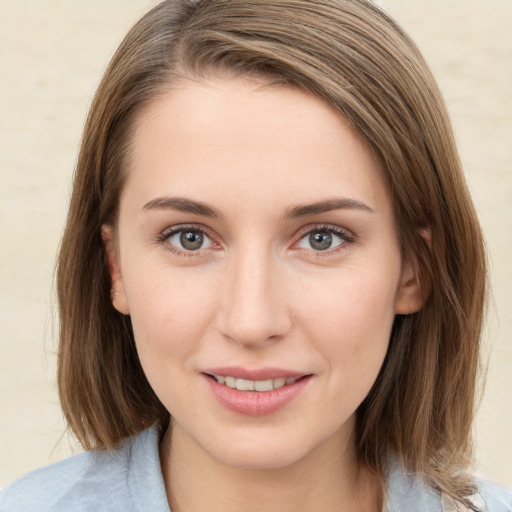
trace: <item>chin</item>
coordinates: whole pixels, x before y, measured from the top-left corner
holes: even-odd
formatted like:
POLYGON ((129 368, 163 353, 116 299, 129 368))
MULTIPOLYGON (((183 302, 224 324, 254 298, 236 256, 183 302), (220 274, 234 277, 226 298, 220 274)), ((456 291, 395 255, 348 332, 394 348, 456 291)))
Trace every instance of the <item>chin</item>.
POLYGON ((254 450, 250 451, 248 450, 243 452, 237 451, 224 452, 218 455, 220 462, 230 466, 242 469, 255 471, 280 469, 291 466, 303 457, 305 454, 298 454, 295 449, 277 451, 273 449, 268 450, 264 449, 254 450))
POLYGON ((279 436, 269 439, 262 436, 253 435, 249 440, 243 439, 236 440, 228 439, 224 442, 217 442, 212 446, 206 447, 210 454, 220 462, 229 466, 247 470, 272 470, 285 468, 293 465, 314 452, 316 448, 311 439, 294 439, 279 436))

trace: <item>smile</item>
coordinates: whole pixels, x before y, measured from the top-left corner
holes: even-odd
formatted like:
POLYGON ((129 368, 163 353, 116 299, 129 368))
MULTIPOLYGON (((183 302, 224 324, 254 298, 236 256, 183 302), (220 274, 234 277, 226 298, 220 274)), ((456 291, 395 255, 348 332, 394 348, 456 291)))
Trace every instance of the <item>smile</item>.
POLYGON ((313 378, 312 374, 301 374, 279 370, 271 369, 252 371, 231 368, 228 372, 227 370, 203 373, 204 380, 212 394, 222 406, 235 413, 255 417, 268 415, 278 411, 286 406, 304 392, 313 378))
POLYGON ((242 391, 247 391, 266 392, 281 388, 294 383, 299 379, 299 377, 281 378, 261 380, 251 380, 240 378, 236 378, 232 376, 210 375, 220 384, 222 384, 232 389, 236 389, 242 391))

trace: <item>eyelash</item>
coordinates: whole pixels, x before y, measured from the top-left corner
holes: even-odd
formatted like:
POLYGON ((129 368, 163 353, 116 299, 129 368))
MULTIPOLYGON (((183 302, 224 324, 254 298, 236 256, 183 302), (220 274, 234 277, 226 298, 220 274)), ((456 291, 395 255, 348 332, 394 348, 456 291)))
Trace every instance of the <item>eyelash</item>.
MULTIPOLYGON (((325 256, 329 256, 333 254, 347 249, 347 246, 357 241, 357 237, 352 232, 334 225, 326 224, 317 224, 305 227, 300 231, 292 245, 293 246, 298 244, 313 232, 320 232, 332 234, 343 241, 333 248, 324 250, 304 249, 296 249, 314 254, 317 259, 325 256)), ((205 255, 206 249, 199 249, 195 251, 191 251, 181 250, 168 241, 173 236, 188 230, 196 232, 208 238, 214 245, 219 246, 214 237, 205 227, 192 224, 180 225, 164 230, 156 239, 156 242, 162 245, 164 249, 180 257, 196 257, 205 255)))
POLYGON ((296 241, 293 245, 295 245, 299 243, 312 233, 316 232, 327 233, 334 235, 340 239, 341 239, 341 243, 334 247, 325 250, 303 249, 304 251, 315 254, 315 258, 327 257, 339 252, 346 250, 348 245, 355 243, 357 241, 357 237, 352 232, 334 225, 326 224, 317 224, 315 225, 311 225, 304 228, 300 232, 296 241))
POLYGON ((170 243, 169 240, 172 236, 182 232, 191 231, 201 234, 211 240, 213 244, 218 246, 219 244, 214 241, 214 236, 211 235, 209 231, 202 226, 191 224, 186 224, 184 225, 179 225, 165 230, 156 238, 156 242, 162 245, 164 249, 180 257, 196 257, 205 254, 203 250, 199 249, 196 251, 190 251, 182 250, 170 243))

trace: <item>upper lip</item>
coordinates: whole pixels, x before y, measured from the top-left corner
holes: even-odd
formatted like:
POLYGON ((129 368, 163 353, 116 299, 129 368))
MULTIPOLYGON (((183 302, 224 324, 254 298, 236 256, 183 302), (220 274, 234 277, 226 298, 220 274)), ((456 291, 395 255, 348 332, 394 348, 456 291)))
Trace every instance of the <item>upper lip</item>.
POLYGON ((283 378, 297 378, 309 375, 309 373, 299 372, 292 370, 274 367, 268 367, 256 369, 250 369, 239 367, 228 367, 208 368, 202 372, 209 375, 225 376, 229 376, 242 379, 256 381, 283 378))

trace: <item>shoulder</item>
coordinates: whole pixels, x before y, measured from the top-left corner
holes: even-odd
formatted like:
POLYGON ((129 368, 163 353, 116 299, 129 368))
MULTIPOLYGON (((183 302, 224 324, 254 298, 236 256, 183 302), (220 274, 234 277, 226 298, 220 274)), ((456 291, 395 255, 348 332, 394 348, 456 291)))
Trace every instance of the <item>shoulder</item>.
POLYGON ((117 450, 113 452, 88 452, 73 456, 62 461, 29 473, 17 480, 0 493, 0 512, 51 512, 59 510, 73 510, 78 512, 84 510, 94 510, 94 500, 97 504, 109 496, 117 494, 121 491, 120 486, 127 468, 124 450, 117 450))
POLYGON ((477 481, 477 493, 469 497, 469 499, 473 506, 469 508, 463 506, 452 499, 444 495, 441 496, 442 508, 442 512, 512 512, 512 491, 492 482, 481 479, 477 481))
POLYGON ((151 480, 161 478, 158 457, 157 429, 153 428, 125 441, 120 447, 112 451, 92 451, 79 454, 49 466, 34 471, 18 479, 0 493, 0 512, 84 512, 94 510, 95 512, 112 511, 127 512, 140 509, 134 504, 132 480, 140 480, 140 474, 150 475, 151 480))
POLYGON ((396 465, 392 465, 387 475, 387 483, 385 512, 512 512, 512 491, 492 482, 477 478, 477 493, 469 498, 474 507, 468 508, 445 495, 440 494, 429 486, 421 476, 410 473, 396 465))
POLYGON ((493 482, 486 480, 481 479, 477 480, 478 486, 478 492, 484 503, 484 508, 482 509, 486 512, 512 512, 512 490, 503 487, 493 482))

